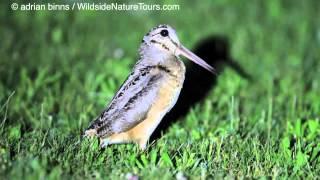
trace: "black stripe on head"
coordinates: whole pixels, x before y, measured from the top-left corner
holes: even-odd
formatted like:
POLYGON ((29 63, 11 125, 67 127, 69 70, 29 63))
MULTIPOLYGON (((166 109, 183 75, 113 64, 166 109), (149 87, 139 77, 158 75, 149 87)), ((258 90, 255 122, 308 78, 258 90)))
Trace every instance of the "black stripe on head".
POLYGON ((161 24, 157 26, 153 28, 152 27, 152 31, 160 28, 167 28, 169 27, 165 24, 161 24))
POLYGON ((177 47, 180 46, 178 44, 169 37, 170 41, 177 47))
POLYGON ((164 24, 160 25, 159 24, 158 28, 168 28, 168 26, 164 24))
MULTIPOLYGON (((148 34, 147 32, 147 36, 149 36, 151 31, 153 31, 159 28, 168 28, 168 25, 162 24, 163 25, 158 25, 160 26, 154 27, 148 34)), ((171 42, 177 47, 179 46, 178 43, 177 43, 170 38, 170 36, 168 36, 171 42)), ((151 40, 150 42, 152 43, 156 43, 160 44, 161 43, 154 41, 156 40, 151 40)), ((168 46, 163 45, 162 46, 162 47, 168 50, 170 49, 167 47, 168 46)), ((155 36, 156 35, 160 33, 158 33, 151 36, 155 36)))
POLYGON ((169 51, 169 49, 166 45, 162 44, 162 47, 168 51, 169 51))
POLYGON ((154 27, 145 35, 149 36, 151 34, 149 33, 157 29, 162 28, 168 28, 168 25, 164 24, 160 24, 162 25, 159 25, 155 27, 154 27))
MULTIPOLYGON (((163 48, 169 51, 170 50, 169 47, 166 46, 166 45, 156 41, 152 39, 150 42, 152 43, 161 45, 163 48)), ((171 41, 172 41, 172 40, 171 39, 171 41)))

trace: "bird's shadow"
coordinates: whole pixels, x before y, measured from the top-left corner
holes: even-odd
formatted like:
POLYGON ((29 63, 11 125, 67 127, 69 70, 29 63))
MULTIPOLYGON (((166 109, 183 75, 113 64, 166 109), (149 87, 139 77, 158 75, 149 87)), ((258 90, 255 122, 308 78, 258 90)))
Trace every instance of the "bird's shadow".
POLYGON ((218 76, 222 73, 225 67, 229 67, 236 71, 240 76, 246 79, 251 80, 251 76, 245 72, 237 62, 231 57, 229 49, 229 43, 227 38, 222 36, 211 36, 200 41, 196 45, 193 51, 194 53, 203 59, 209 64, 216 69, 217 75, 212 74, 201 67, 193 63, 187 67, 185 81, 178 100, 176 104, 173 108, 163 119, 150 138, 150 142, 157 139, 161 137, 161 133, 167 130, 171 125, 179 120, 184 119, 180 117, 185 117, 191 107, 205 99, 209 91, 211 91, 216 85, 218 76))

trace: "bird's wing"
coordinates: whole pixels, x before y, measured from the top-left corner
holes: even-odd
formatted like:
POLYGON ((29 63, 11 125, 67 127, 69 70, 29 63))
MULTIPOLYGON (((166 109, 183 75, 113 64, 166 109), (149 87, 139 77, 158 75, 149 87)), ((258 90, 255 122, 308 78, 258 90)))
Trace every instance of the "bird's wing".
POLYGON ((148 66, 143 68, 137 69, 132 73, 131 73, 127 79, 118 91, 105 111, 89 126, 88 130, 95 130, 98 137, 102 137, 111 135, 115 133, 119 133, 124 132, 132 128, 143 120, 144 120, 147 113, 153 102, 158 91, 159 83, 163 83, 163 74, 159 71, 154 71, 155 67, 151 66, 148 66))

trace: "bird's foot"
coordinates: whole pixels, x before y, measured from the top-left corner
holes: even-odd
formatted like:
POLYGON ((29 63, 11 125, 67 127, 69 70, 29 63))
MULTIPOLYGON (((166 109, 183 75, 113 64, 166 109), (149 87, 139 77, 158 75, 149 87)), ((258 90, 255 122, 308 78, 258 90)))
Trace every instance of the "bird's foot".
POLYGON ((102 139, 100 143, 100 147, 103 148, 107 147, 110 143, 109 139, 105 138, 107 139, 102 139))
POLYGON ((145 149, 146 151, 148 141, 146 140, 140 140, 138 143, 140 150, 144 151, 145 149))

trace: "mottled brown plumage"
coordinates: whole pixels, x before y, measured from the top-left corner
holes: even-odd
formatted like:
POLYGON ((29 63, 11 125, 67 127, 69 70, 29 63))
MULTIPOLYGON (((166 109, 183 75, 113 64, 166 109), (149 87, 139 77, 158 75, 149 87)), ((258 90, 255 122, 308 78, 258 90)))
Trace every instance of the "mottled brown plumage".
POLYGON ((160 122, 164 115, 173 107, 176 102, 183 84, 185 72, 185 67, 183 63, 179 58, 179 55, 183 55, 207 69, 213 72, 213 68, 182 46, 177 37, 174 29, 166 25, 161 25, 154 28, 143 38, 143 42, 140 48, 140 59, 134 67, 132 72, 111 101, 108 106, 95 121, 94 120, 84 134, 87 136, 98 136, 101 141, 101 146, 104 147, 109 144, 132 142, 138 143, 141 149, 145 149, 149 138, 154 130, 160 122))

